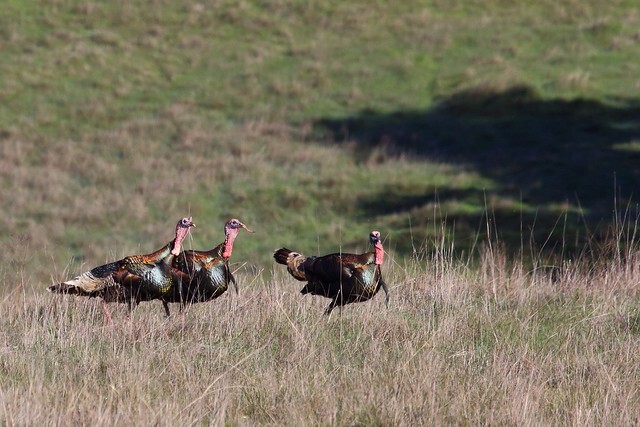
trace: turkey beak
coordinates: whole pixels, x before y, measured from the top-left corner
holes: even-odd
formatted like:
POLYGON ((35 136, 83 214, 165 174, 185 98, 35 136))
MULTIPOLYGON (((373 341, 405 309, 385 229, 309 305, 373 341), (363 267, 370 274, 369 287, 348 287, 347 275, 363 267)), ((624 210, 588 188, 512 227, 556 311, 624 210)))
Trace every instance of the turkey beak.
POLYGON ((245 229, 246 231, 250 233, 254 233, 254 231, 248 228, 245 224, 241 223, 240 222, 240 227, 245 229))

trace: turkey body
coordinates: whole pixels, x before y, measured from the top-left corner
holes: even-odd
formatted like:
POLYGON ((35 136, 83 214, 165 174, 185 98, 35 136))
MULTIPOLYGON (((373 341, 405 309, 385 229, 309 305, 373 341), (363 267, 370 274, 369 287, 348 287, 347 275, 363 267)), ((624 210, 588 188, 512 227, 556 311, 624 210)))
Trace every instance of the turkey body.
POLYGON ((360 254, 335 253, 317 257, 308 257, 285 248, 278 249, 273 255, 277 263, 286 265, 291 275, 298 280, 308 282, 301 290, 301 294, 308 294, 317 295, 333 299, 325 311, 327 315, 337 306, 341 306, 352 303, 366 301, 374 297, 382 288, 386 295, 385 301, 388 305, 389 295, 388 286, 383 280, 381 271, 382 255, 383 250, 377 232, 372 232, 370 239, 376 246, 376 252, 360 254))
POLYGON ((180 302, 183 304, 189 304, 209 301, 217 298, 225 293, 228 289, 230 282, 234 285, 237 293, 237 285, 234 277, 230 270, 228 258, 222 257, 223 247, 224 243, 209 251, 186 251, 175 258, 173 266, 180 271, 189 277, 189 281, 183 281, 181 287, 176 287, 179 291, 170 295, 169 302, 180 302))
POLYGON ((233 284, 237 294, 238 290, 236 281, 229 267, 229 260, 231 256, 234 243, 240 228, 245 228, 248 232, 254 233, 237 219, 230 219, 225 225, 225 241, 210 251, 200 251, 190 250, 182 253, 173 260, 173 268, 190 279, 181 281, 180 286, 174 286, 171 292, 165 297, 164 301, 181 303, 181 308, 189 304, 211 301, 221 296, 228 290, 229 284, 233 284))
MULTIPOLYGON (((191 278, 172 267, 173 261, 180 249, 182 240, 187 236, 190 227, 194 226, 190 218, 183 218, 176 227, 176 238, 151 254, 129 256, 117 261, 96 267, 72 279, 49 287, 50 292, 89 297, 102 299, 103 307, 106 317, 110 320, 110 314, 104 303, 128 303, 130 312, 141 302, 156 299, 162 300, 172 289, 191 278)), ((169 316, 168 305, 163 300, 164 312, 169 316)))

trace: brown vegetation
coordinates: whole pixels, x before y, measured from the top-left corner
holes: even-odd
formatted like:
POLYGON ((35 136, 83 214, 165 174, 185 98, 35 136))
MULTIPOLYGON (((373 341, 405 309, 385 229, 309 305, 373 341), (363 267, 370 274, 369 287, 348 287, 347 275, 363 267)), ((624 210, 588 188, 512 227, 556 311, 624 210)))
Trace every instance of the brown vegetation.
POLYGON ((385 268, 393 296, 390 308, 385 310, 381 295, 366 303, 349 306, 327 318, 320 313, 325 300, 298 295, 298 283, 277 271, 273 275, 240 274, 240 295, 228 294, 212 303, 192 306, 184 319, 165 320, 151 302, 135 312, 132 321, 104 326, 98 303, 17 289, 1 302, 1 331, 0 419, 7 424, 138 424, 185 425, 203 423, 262 424, 413 425, 426 424, 518 424, 629 425, 639 422, 640 398, 637 392, 640 357, 640 313, 638 309, 639 259, 599 266, 571 262, 555 270, 524 270, 520 264, 510 265, 501 254, 489 251, 476 268, 444 256, 385 268))

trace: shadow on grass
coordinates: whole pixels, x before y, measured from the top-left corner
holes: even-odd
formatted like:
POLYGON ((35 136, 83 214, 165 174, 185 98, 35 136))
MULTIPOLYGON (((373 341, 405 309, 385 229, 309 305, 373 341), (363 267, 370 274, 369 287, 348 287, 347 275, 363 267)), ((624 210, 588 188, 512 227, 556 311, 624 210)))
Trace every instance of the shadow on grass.
MULTIPOLYGON (((623 212, 630 207, 632 219, 637 215, 636 200, 640 187, 640 101, 615 99, 608 103, 584 99, 571 100, 543 99, 530 87, 518 86, 505 91, 475 90, 461 92, 441 101, 436 108, 425 111, 404 111, 387 114, 365 111, 346 119, 321 119, 316 122, 316 129, 334 140, 356 143, 355 155, 360 159, 369 159, 374 153, 401 154, 464 166, 493 181, 496 185, 486 194, 444 188, 438 195, 438 202, 444 206, 447 202, 464 200, 482 207, 487 198, 496 200, 488 204, 507 246, 522 246, 523 235, 535 227, 539 236, 536 240, 547 241, 551 247, 567 247, 568 239, 575 248, 583 247, 585 235, 601 236, 614 221, 613 211, 616 206, 623 212), (501 198, 518 201, 518 207, 500 204, 501 198)), ((383 188, 373 199, 361 201, 362 207, 368 215, 408 214, 419 225, 423 222, 421 208, 434 202, 434 194, 403 196, 395 193, 393 188, 383 188)), ((449 216, 463 232, 461 239, 474 240, 467 232, 476 232, 483 219, 483 212, 449 216)))

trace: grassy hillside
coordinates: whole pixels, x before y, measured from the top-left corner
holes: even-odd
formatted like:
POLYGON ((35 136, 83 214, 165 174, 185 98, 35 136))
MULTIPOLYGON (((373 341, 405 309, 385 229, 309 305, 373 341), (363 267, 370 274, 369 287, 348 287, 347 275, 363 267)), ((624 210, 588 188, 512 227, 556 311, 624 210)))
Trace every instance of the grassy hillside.
POLYGON ((640 183, 638 101, 633 95, 640 85, 638 27, 639 13, 633 2, 539 2, 534 5, 508 5, 501 2, 342 2, 338 1, 188 2, 155 1, 136 6, 124 2, 8 1, 1 13, 0 114, 0 181, 3 283, 14 283, 16 267, 35 282, 60 278, 65 265, 75 272, 79 261, 93 263, 134 251, 150 251, 169 239, 174 221, 190 211, 201 226, 193 236, 195 247, 208 247, 222 240, 221 227, 227 218, 236 215, 259 232, 242 238, 237 249, 238 259, 267 267, 271 249, 284 244, 315 253, 337 248, 363 251, 369 229, 382 229, 392 252, 402 255, 434 247, 433 236, 443 230, 461 251, 473 248, 489 217, 496 228, 489 231, 513 248, 556 248, 571 243, 581 249, 584 235, 611 222, 613 208, 636 209, 632 195, 640 183))
POLYGON ((637 194, 640 184, 640 7, 633 1, 299 1, 295 0, 111 2, 6 0, 0 9, 0 300, 0 424, 200 424, 204 423, 318 425, 515 424, 638 425, 638 321, 637 194), (205 249, 222 242, 224 221, 236 216, 257 232, 240 234, 232 257, 241 279, 240 293, 191 309, 185 319, 163 320, 159 304, 146 304, 125 324, 121 308, 114 325, 104 326, 97 302, 61 298, 43 293, 46 285, 126 254, 151 252, 171 239, 175 222, 189 213, 198 225, 185 246, 205 249), (312 255, 337 250, 364 251, 370 229, 381 230, 388 253, 383 271, 392 287, 392 307, 383 311, 381 296, 326 319, 321 313, 326 301, 298 296, 298 285, 272 264, 271 251, 284 245, 312 255), (555 267, 543 263, 539 254, 552 255, 555 267))

